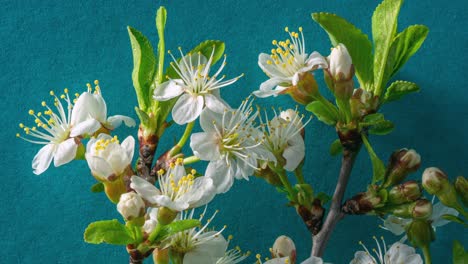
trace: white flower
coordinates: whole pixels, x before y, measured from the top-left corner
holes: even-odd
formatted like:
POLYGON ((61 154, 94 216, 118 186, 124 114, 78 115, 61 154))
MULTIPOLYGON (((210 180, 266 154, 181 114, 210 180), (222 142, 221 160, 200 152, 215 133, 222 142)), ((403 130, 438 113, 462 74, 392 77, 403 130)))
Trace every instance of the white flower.
POLYGON ((202 114, 200 120, 200 124, 204 132, 196 133, 192 134, 190 145, 194 154, 202 160, 210 161, 205 172, 206 177, 212 178, 219 194, 228 191, 233 183, 233 179, 246 179, 253 174, 257 167, 257 160, 275 160, 274 156, 262 145, 263 135, 261 131, 254 125, 254 121, 258 115, 258 111, 253 112, 251 105, 253 103, 247 99, 241 105, 238 110, 225 110, 223 114, 218 114, 209 110, 205 110, 202 114))
POLYGON ((209 76, 210 68, 213 62, 214 48, 208 61, 201 53, 184 55, 179 47, 182 58, 178 62, 170 52, 169 53, 173 59, 172 65, 174 69, 180 77, 180 79, 172 79, 156 87, 154 91, 154 99, 161 101, 166 101, 179 96, 172 110, 172 117, 177 124, 183 124, 191 122, 198 118, 205 106, 209 109, 216 112, 221 113, 224 109, 229 107, 225 101, 220 98, 219 89, 229 85, 237 81, 242 75, 232 79, 224 81, 225 76, 218 77, 222 70, 226 64, 226 55, 219 69, 211 76, 209 76))
POLYGON ((333 78, 338 81, 347 80, 351 78, 353 74, 352 67, 352 60, 350 55, 345 45, 340 43, 336 47, 332 48, 331 54, 327 58, 329 65, 328 70, 333 78))
MULTIPOLYGON (((241 262, 245 259, 250 255, 250 252, 242 253, 242 252, 239 247, 236 247, 226 251, 224 256, 221 258, 217 260, 215 264, 236 264, 241 262)), ((231 239, 228 239, 228 244, 230 240, 231 239)))
POLYGON ((69 162, 75 158, 80 140, 70 136, 70 131, 72 127, 72 111, 73 105, 68 94, 68 89, 65 89, 63 94, 58 98, 52 90, 50 93, 54 98, 54 104, 56 108, 56 113, 43 100, 42 106, 47 109, 43 112, 36 112, 29 109, 29 114, 35 118, 36 126, 28 127, 21 123, 19 126, 23 129, 26 135, 32 137, 39 139, 33 140, 23 137, 19 133, 15 135, 31 143, 44 145, 35 156, 32 162, 33 172, 38 175, 44 172, 49 166, 54 159, 54 166, 58 167, 69 162), (60 99, 62 99, 67 103, 66 108, 63 106, 60 99))
POLYGON ((97 138, 91 138, 87 144, 85 157, 93 175, 94 176, 101 180, 109 180, 111 181, 122 174, 131 164, 133 158, 134 152, 135 141, 133 137, 129 136, 120 144, 117 136, 112 137, 106 134, 101 133, 97 138))
POLYGON ((259 89, 253 93, 258 97, 267 97, 273 95, 275 96, 283 92, 288 88, 296 85, 299 81, 299 75, 319 68, 327 67, 327 60, 317 52, 308 55, 305 50, 305 44, 304 37, 301 26, 299 30, 301 37, 299 40, 299 33, 291 32, 286 27, 285 31, 289 33, 290 39, 278 42, 275 40, 271 43, 276 47, 271 50, 271 55, 264 53, 259 54, 258 64, 263 71, 271 78, 261 84, 259 89))
POLYGON ((71 129, 71 137, 75 136, 88 134, 90 135, 96 132, 102 127, 109 131, 121 125, 122 122, 131 127, 135 126, 135 121, 131 118, 126 116, 118 115, 107 117, 107 106, 102 96, 98 81, 96 79, 95 84, 96 85, 94 93, 91 93, 92 89, 90 84, 88 84, 88 91, 81 94, 76 101, 73 110, 71 122, 76 125, 71 129))
MULTIPOLYGON (((219 231, 208 231, 207 227, 216 215, 218 211, 216 211, 211 218, 207 220, 205 225, 200 228, 195 228, 177 233, 171 237, 168 243, 173 251, 184 254, 183 263, 186 264, 215 264, 217 260, 224 257, 228 246, 228 243, 225 238, 221 234, 225 227, 219 231)), ((193 219, 194 209, 190 212, 182 212, 180 216, 180 220, 187 219, 193 219)), ((198 220, 202 221, 206 211, 206 207, 204 212, 203 212, 198 220)))
MULTIPOLYGON (((430 219, 432 227, 436 230, 436 228, 450 223, 450 221, 446 220, 441 216, 448 214, 457 216, 459 212, 452 208, 446 206, 439 202, 433 206, 432 213, 430 219)), ((389 231, 398 236, 403 234, 405 232, 405 228, 413 219, 408 219, 397 217, 390 214, 384 221, 384 225, 382 228, 389 231)), ((402 240, 406 240, 406 235, 402 240)))
MULTIPOLYGON (((267 262, 262 262, 260 257, 261 256, 257 254, 257 260, 256 264, 292 264, 291 259, 290 261, 289 257, 278 258, 274 258, 266 261, 267 262)), ((326 264, 328 263, 324 263, 322 259, 318 257, 312 256, 300 263, 303 264, 326 264)))
POLYGON ((360 242, 365 251, 360 251, 356 252, 354 258, 349 264, 370 264, 368 263, 377 264, 423 264, 423 261, 420 255, 416 253, 414 248, 410 246, 397 242, 395 243, 387 250, 385 242, 382 237, 382 247, 376 238, 374 237, 377 245, 377 249, 373 249, 371 253, 364 244, 360 242), (371 254, 375 252, 375 257, 371 254))
POLYGON ((134 192, 129 192, 121 195, 117 207, 118 212, 127 220, 131 220, 144 214, 145 204, 141 197, 136 193, 134 192))
POLYGON ((213 199, 215 192, 212 179, 205 176, 195 178, 195 173, 194 169, 190 174, 186 174, 182 159, 178 159, 175 164, 173 162, 165 175, 163 171, 158 172, 158 181, 160 189, 156 188, 154 185, 139 177, 132 177, 130 186, 147 201, 157 207, 166 207, 177 212, 191 208, 199 207, 208 203, 213 199))
POLYGON ((276 258, 287 257, 289 257, 292 262, 295 263, 296 259, 296 248, 294 243, 291 238, 283 235, 277 238, 274 243, 272 248, 271 249, 272 256, 276 258))
POLYGON ((287 111, 282 111, 278 116, 275 110, 275 117, 264 126, 266 136, 265 144, 272 153, 281 155, 286 161, 284 168, 288 171, 294 171, 303 159, 305 155, 305 147, 304 140, 301 134, 305 126, 310 120, 308 120, 304 125, 302 122, 303 116, 299 115, 297 111, 292 109, 285 110, 287 111))

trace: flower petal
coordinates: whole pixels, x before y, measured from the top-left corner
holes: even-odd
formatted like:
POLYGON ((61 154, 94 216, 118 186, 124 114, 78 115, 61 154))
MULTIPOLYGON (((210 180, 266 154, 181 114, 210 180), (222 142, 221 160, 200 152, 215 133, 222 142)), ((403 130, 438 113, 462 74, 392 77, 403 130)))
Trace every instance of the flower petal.
POLYGON ((70 138, 59 144, 55 152, 54 157, 54 166, 57 167, 67 163, 71 161, 75 158, 78 147, 76 143, 74 138, 70 138))
POLYGON ((182 86, 178 84, 177 80, 171 80, 161 84, 160 86, 157 86, 155 90, 153 95, 156 100, 161 101, 166 101, 176 97, 182 94, 184 90, 182 86))
POLYGON ((447 224, 451 222, 442 218, 443 215, 448 214, 456 216, 458 216, 458 211, 452 208, 443 205, 440 201, 433 206, 433 212, 431 218, 433 227, 439 227, 447 224))
POLYGON ((213 180, 205 176, 195 178, 192 189, 179 198, 180 200, 188 203, 190 208, 194 208, 202 206, 208 204, 214 197, 216 193, 216 190, 213 184, 213 180))
POLYGON ((132 176, 131 178, 131 182, 130 187, 134 190, 144 199, 150 202, 153 202, 155 197, 161 195, 161 192, 152 184, 138 176, 132 176))
POLYGON ((223 159, 216 161, 211 161, 208 165, 205 173, 205 177, 208 177, 212 179, 217 193, 224 193, 228 191, 232 187, 234 179, 234 172, 232 166, 228 166, 223 159))
POLYGON ((205 97, 205 103, 207 108, 215 112, 219 113, 223 113, 224 110, 230 108, 225 101, 218 97, 214 95, 210 94, 206 94, 205 97))
POLYGON ((205 132, 216 132, 215 126, 217 126, 219 131, 221 128, 223 118, 223 114, 216 113, 207 108, 205 108, 201 114, 200 119, 200 125, 205 132))
POLYGON ((323 260, 321 258, 313 256, 311 256, 311 257, 307 259, 300 263, 303 264, 323 264, 323 260))
POLYGON ((286 89, 286 87, 278 86, 278 85, 284 81, 283 79, 275 78, 271 78, 261 84, 259 90, 254 91, 253 94, 258 97, 262 98, 267 97, 273 95, 275 96, 282 91, 286 89))
POLYGON ((221 155, 219 151, 217 134, 213 132, 206 133, 204 132, 198 132, 200 133, 195 133, 191 135, 190 142, 190 146, 194 154, 195 155, 202 160, 211 161, 220 159, 221 155))
POLYGON ((92 172, 93 176, 97 177, 102 180, 107 180, 109 176, 115 174, 114 170, 106 160, 100 157, 91 155, 92 154, 86 153, 85 155, 88 165, 92 172))
POLYGON ((43 147, 38 152, 33 159, 32 164, 33 172, 37 175, 38 175, 44 172, 49 167, 52 160, 53 159, 56 146, 53 144, 48 144, 43 147))
POLYGON ((319 53, 315 51, 312 53, 311 53, 309 57, 306 61, 306 64, 311 68, 308 70, 313 70, 323 68, 328 68, 328 63, 325 57, 324 57, 319 53))
POLYGON ((282 72, 278 70, 277 66, 274 64, 269 64, 268 61, 271 61, 271 56, 265 53, 261 53, 260 55, 259 53, 258 63, 259 67, 270 77, 285 77, 283 73, 282 72))
POLYGON ((183 94, 177 101, 174 106, 172 110, 172 116, 175 122, 180 125, 188 123, 193 121, 199 117, 203 109, 204 103, 203 96, 195 96, 187 94, 183 94))
POLYGON ((289 147, 286 147, 283 153, 283 157, 286 159, 286 163, 284 167, 287 171, 294 171, 304 158, 305 154, 305 147, 303 139, 301 135, 297 134, 291 138, 288 142, 289 147))
POLYGON ((132 136, 128 136, 121 144, 121 146, 126 152, 128 160, 128 163, 131 163, 134 154, 135 140, 132 136))
POLYGON ((127 116, 121 115, 116 115, 109 117, 107 120, 107 125, 110 129, 114 129, 118 127, 122 124, 122 122, 128 127, 134 127, 136 124, 135 120, 127 116))
POLYGON ((91 118, 72 126, 70 134, 70 137, 74 137, 87 134, 92 134, 98 130, 101 126, 101 123, 95 119, 91 118))

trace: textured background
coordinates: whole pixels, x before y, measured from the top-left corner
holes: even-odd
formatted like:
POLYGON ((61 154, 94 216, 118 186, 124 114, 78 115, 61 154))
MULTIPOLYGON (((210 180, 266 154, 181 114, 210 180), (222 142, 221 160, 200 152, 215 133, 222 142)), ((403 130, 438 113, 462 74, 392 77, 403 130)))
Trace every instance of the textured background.
MULTIPOLYGON (((4 0, 0 31, 2 35, 0 63, 2 130, 2 156, 0 160, 2 178, 0 231, 4 238, 0 240, 1 263, 126 263, 126 254, 123 248, 100 245, 89 245, 83 242, 82 235, 85 228, 92 221, 119 217, 113 206, 100 194, 91 194, 88 189, 94 182, 84 162, 77 162, 49 170, 41 176, 34 176, 29 164, 39 147, 14 138, 20 122, 31 123, 27 109, 39 109, 41 101, 48 97, 49 89, 61 90, 66 87, 73 91, 84 91, 86 83, 99 78, 110 114, 125 114, 136 118, 132 109, 136 103, 131 81, 132 59, 126 26, 131 25, 146 34, 155 44, 157 40, 154 24, 154 12, 161 3, 168 8, 167 47, 174 49, 180 45, 187 50, 205 39, 220 39, 226 41, 228 58, 227 76, 235 76, 243 72, 247 75, 223 93, 234 107, 266 78, 257 65, 257 53, 271 49, 271 40, 286 38, 282 28, 303 26, 309 52, 316 50, 326 55, 330 47, 327 35, 309 18, 311 12, 326 11, 339 14, 369 33, 371 13, 379 1, 360 0, 258 1, 247 0, 217 1, 145 1, 124 0, 104 1, 74 1, 4 0)), ((411 24, 426 24, 430 29, 429 37, 420 51, 396 77, 417 82, 422 88, 421 93, 384 107, 383 112, 396 123, 396 130, 388 137, 372 137, 376 150, 385 160, 395 148, 408 147, 417 149, 423 157, 423 166, 440 166, 452 177, 468 172, 467 158, 468 98, 465 94, 468 34, 467 7, 465 1, 408 1, 401 12, 400 29, 411 24)), ((295 239, 300 260, 308 254, 311 244, 308 233, 293 210, 284 206, 286 200, 261 180, 253 178, 248 182, 237 182, 229 193, 217 196, 209 210, 222 209, 215 221, 216 226, 229 225, 226 234, 235 234, 234 242, 244 249, 265 254, 277 235, 286 234, 295 239)), ((332 129, 313 119, 307 130, 307 156, 306 176, 318 190, 331 192, 338 173, 339 159, 328 156, 328 146, 334 137, 332 129)), ((379 220, 371 217, 348 217, 338 225, 324 259, 337 263, 347 263, 360 247, 357 242, 361 240, 372 247, 372 235, 384 234, 388 242, 397 240, 393 235, 378 229, 379 220)), ((468 239, 460 227, 451 224, 438 230, 437 240, 433 245, 434 263, 449 263, 452 240, 461 239, 468 247, 468 239)), ((353 174, 347 196, 363 189, 370 178, 371 168, 366 154, 362 151, 353 174)), ((257 100, 261 105, 295 105, 287 97, 279 97, 274 100, 257 100)), ((123 136, 136 131, 119 128, 118 133, 123 136)), ((173 142, 173 135, 167 135, 164 142, 173 142)), ((412 177, 421 177, 419 172, 412 177)))

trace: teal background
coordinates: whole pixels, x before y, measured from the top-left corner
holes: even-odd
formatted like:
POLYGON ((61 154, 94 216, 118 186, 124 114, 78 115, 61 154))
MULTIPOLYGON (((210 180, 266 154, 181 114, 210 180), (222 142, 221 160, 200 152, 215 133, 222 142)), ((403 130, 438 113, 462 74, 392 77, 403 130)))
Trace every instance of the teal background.
MULTIPOLYGON (((60 91, 66 87, 75 92, 84 92, 86 83, 99 78, 110 114, 123 114, 137 118, 132 109, 136 103, 131 78, 133 64, 126 26, 131 25, 149 37, 156 47, 157 39, 154 24, 155 11, 161 3, 168 8, 166 46, 174 50, 178 45, 187 50, 206 39, 219 39, 226 41, 228 60, 226 75, 233 77, 243 72, 245 76, 234 85, 221 91, 227 101, 235 106, 267 78, 257 66, 257 54, 270 51, 272 39, 287 38, 282 28, 303 26, 308 52, 316 50, 327 56, 331 47, 327 35, 311 20, 310 13, 321 11, 334 12, 346 18, 369 34, 371 14, 379 0, 310 0, 270 1, 248 0, 216 1, 141 1, 124 0, 103 1, 76 1, 2 0, 0 69, 2 133, 0 146, 2 150, 0 161, 2 178, 0 230, 3 237, 0 241, 0 263, 128 263, 124 248, 83 243, 83 231, 90 222, 105 219, 120 218, 114 206, 101 194, 91 194, 88 189, 94 182, 85 162, 76 162, 57 168, 51 167, 44 175, 34 176, 29 164, 40 147, 15 138, 19 122, 32 123, 27 113, 28 109, 38 109, 50 90, 60 91)), ((466 93, 466 69, 468 36, 467 5, 463 0, 438 1, 406 1, 400 15, 400 29, 412 24, 424 24, 430 28, 428 39, 419 52, 407 64, 396 78, 417 82, 423 91, 386 106, 381 110, 396 123, 396 130, 389 136, 371 138, 379 155, 386 159, 393 150, 402 147, 415 148, 423 157, 423 167, 440 166, 452 178, 468 172, 467 156, 468 100, 466 93)), ((221 209, 213 224, 219 227, 227 223, 226 235, 233 234, 235 244, 246 250, 265 255, 277 235, 286 234, 295 240, 300 260, 308 256, 311 245, 309 235, 292 208, 285 208, 285 198, 261 180, 252 177, 249 182, 238 180, 230 192, 216 197, 209 210, 221 209)), ((318 191, 331 192, 339 169, 339 159, 328 156, 328 146, 335 136, 333 130, 314 119, 307 128, 306 175, 318 191)), ((384 235, 388 243, 398 240, 390 233, 378 229, 381 220, 371 217, 354 217, 350 216, 338 225, 325 255, 325 260, 336 263, 348 263, 359 248, 359 239, 373 248, 372 235, 384 235)), ((437 240, 432 246, 435 263, 450 263, 452 241, 459 238, 468 248, 468 237, 461 227, 451 224, 437 230, 437 240)), ((364 189, 371 176, 371 168, 366 153, 362 152, 357 162, 346 197, 364 189)), ((294 102, 285 96, 258 100, 257 104, 294 107, 294 102)), ((165 137, 160 149, 166 149, 182 130, 173 128, 165 137)), ((122 128, 117 130, 120 137, 137 134, 135 129, 122 128)), ((420 178, 421 170, 412 178, 420 178)))

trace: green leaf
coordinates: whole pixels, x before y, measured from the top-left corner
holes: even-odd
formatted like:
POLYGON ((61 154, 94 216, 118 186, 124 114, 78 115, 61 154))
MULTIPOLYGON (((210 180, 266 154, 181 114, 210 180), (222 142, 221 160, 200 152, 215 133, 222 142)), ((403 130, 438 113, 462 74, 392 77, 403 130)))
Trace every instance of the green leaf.
MULTIPOLYGON (((161 6, 157 11, 156 16, 156 26, 158 34, 159 39, 158 46, 158 67, 156 75, 156 83, 158 84, 162 83, 163 77, 164 60, 165 56, 165 38, 164 33, 166 22, 167 16, 167 12, 165 8, 161 6)), ((151 91, 151 95, 152 93, 154 91, 151 91)))
POLYGON ((455 240, 453 244, 453 264, 464 264, 468 263, 468 252, 466 252, 463 246, 459 241, 455 240))
POLYGON ((454 215, 449 214, 445 214, 441 216, 443 217, 442 218, 449 221, 457 223, 463 225, 466 229, 468 226, 468 224, 462 219, 461 218, 454 215))
POLYGON ((99 182, 91 186, 90 191, 91 189, 91 192, 95 193, 99 193, 104 191, 104 187, 103 183, 99 182))
POLYGON ((423 43, 426 38, 428 34, 429 30, 426 26, 420 25, 414 25, 407 28, 397 35, 392 44, 390 54, 392 54, 387 65, 388 69, 385 74, 387 78, 390 78, 397 73, 400 68, 407 62, 410 57, 416 53, 423 43))
POLYGON ((133 83, 137 96, 139 107, 144 111, 146 111, 149 105, 149 101, 151 98, 150 91, 150 87, 152 83, 156 67, 156 61, 153 49, 149 41, 142 33, 135 29, 129 26, 128 31, 132 48, 134 65, 132 76, 133 83))
POLYGON ((156 242, 161 241, 179 232, 199 226, 200 226, 200 221, 195 219, 186 219, 184 220, 176 221, 169 224, 161 227, 153 242, 156 242))
POLYGON ((352 58, 358 80, 361 86, 367 90, 370 88, 373 82, 373 66, 372 43, 369 41, 368 36, 355 26, 344 19, 334 14, 326 13, 313 13, 312 17, 328 34, 333 46, 335 46, 340 43, 344 44, 347 48, 352 58))
POLYGON ((384 179, 385 172, 385 168, 384 164, 378 157, 374 151, 367 138, 365 135, 362 135, 362 139, 365 146, 369 154, 373 168, 373 173, 372 184, 373 184, 384 179))
POLYGON ((149 123, 150 119, 147 113, 140 109, 141 108, 135 107, 135 111, 139 118, 142 124, 146 124, 145 125, 149 123))
POLYGON ((375 95, 380 96, 383 88, 388 80, 384 75, 387 64, 392 43, 397 31, 397 21, 399 12, 402 4, 402 0, 384 0, 376 9, 372 17, 372 32, 374 43, 374 83, 375 95))
POLYGON ((343 149, 343 147, 340 140, 338 139, 337 139, 331 144, 330 149, 330 154, 333 156, 335 156, 342 153, 343 149))
POLYGON ((124 225, 114 218, 113 220, 107 220, 94 222, 90 224, 86 229, 84 235, 84 240, 88 243, 95 244, 106 243, 116 245, 125 245, 134 243, 135 241, 130 230, 124 225))
POLYGON ((371 125, 384 121, 384 115, 380 113, 376 113, 367 115, 363 118, 363 122, 367 124, 367 125, 371 125))
POLYGON ((319 101, 314 101, 312 102, 306 106, 306 110, 310 111, 311 112, 315 115, 316 115, 318 119, 328 125, 334 126, 336 123, 338 119, 329 109, 326 105, 319 101))
POLYGON ((419 92, 420 88, 415 83, 404 81, 394 81, 387 90, 385 94, 383 102, 385 103, 401 99, 405 95, 410 93, 419 92))
POLYGON ((331 196, 330 196, 323 192, 321 192, 317 194, 315 198, 320 200, 322 206, 329 202, 331 200, 331 196))
POLYGON ((394 128, 394 124, 390 121, 386 120, 383 121, 372 125, 368 131, 369 134, 380 135, 386 135, 392 132, 394 128))

